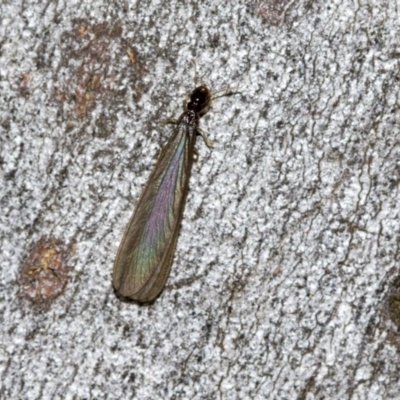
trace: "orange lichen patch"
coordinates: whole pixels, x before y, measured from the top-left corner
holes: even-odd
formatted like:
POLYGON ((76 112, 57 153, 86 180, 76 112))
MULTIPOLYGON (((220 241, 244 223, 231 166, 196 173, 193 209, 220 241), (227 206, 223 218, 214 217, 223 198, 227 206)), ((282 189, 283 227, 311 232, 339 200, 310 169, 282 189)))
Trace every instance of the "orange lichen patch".
POLYGON ((28 83, 29 85, 30 74, 28 73, 23 73, 21 76, 21 78, 19 86, 19 90, 22 95, 25 96, 29 94, 29 90, 28 83))
POLYGON ((78 31, 79 35, 81 35, 85 34, 87 29, 86 25, 83 24, 79 26, 78 31))
POLYGON ((95 99, 96 91, 98 91, 100 87, 100 78, 101 80, 100 74, 94 74, 85 78, 86 83, 85 83, 80 86, 84 88, 84 92, 80 89, 76 89, 75 100, 75 111, 77 115, 82 115, 86 114, 88 110, 94 105, 95 99))
POLYGON ((51 301, 60 295, 64 290, 69 278, 69 269, 67 263, 70 256, 74 251, 74 247, 59 240, 41 238, 36 244, 25 261, 20 274, 19 282, 22 296, 28 299, 35 303, 41 303, 51 301))
POLYGON ((127 49, 127 52, 129 59, 133 65, 135 63, 136 59, 135 53, 130 49, 127 49))

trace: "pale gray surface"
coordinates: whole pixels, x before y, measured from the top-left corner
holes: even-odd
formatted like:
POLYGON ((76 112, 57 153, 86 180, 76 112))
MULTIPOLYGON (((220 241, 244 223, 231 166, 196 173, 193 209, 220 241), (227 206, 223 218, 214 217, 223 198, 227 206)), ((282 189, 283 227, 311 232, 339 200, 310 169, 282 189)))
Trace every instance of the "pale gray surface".
POLYGON ((397 399, 400 393, 397 330, 387 317, 386 303, 399 269, 400 158, 399 123, 400 35, 398 1, 276 1, 287 6, 283 23, 272 25, 262 5, 249 2, 192 2, 128 1, 116 6, 95 0, 74 2, 3 2, 0 8, 0 123, 1 158, 0 395, 1 399, 375 399, 397 399), (156 156, 172 130, 156 121, 182 112, 182 100, 193 86, 192 58, 196 58, 202 80, 215 89, 239 86, 243 94, 217 100, 201 126, 216 143, 210 151, 199 137, 199 164, 194 167, 187 204, 171 276, 161 297, 150 307, 119 302, 110 288, 112 265, 120 239, 156 156), (45 235, 77 243, 77 251, 71 261, 72 277, 64 294, 45 311, 18 299, 17 275, 31 246, 45 235), (82 91, 96 73, 101 78, 91 100, 82 100, 82 91), (136 51, 136 63, 130 63, 127 49, 136 51))

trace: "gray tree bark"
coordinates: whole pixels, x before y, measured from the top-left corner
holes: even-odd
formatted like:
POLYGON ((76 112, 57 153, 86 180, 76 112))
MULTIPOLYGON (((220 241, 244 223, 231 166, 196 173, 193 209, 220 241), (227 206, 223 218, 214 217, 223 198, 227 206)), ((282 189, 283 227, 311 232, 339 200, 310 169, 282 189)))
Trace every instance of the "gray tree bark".
POLYGON ((399 265, 400 227, 399 222, 400 146, 399 123, 400 37, 398 1, 264 1, 194 2, 122 1, 114 4, 101 0, 76 2, 3 2, 0 6, 0 198, 0 262, 0 398, 14 399, 399 399, 400 290, 399 265), (182 113, 182 100, 194 88, 192 58, 198 63, 198 80, 217 90, 231 88, 241 93, 217 99, 200 124, 215 144, 211 150, 198 138, 199 161, 193 169, 183 221, 171 273, 163 293, 153 304, 145 306, 120 301, 113 293, 111 282, 112 265, 123 232, 158 154, 173 130, 158 121, 182 113))

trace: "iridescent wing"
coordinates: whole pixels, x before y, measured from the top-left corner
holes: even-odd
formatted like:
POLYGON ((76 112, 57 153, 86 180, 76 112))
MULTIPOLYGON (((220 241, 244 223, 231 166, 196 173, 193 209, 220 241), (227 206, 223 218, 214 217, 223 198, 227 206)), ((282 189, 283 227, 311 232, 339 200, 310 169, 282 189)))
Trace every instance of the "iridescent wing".
POLYGON ((180 118, 176 126, 172 137, 162 151, 127 228, 118 251, 113 270, 113 285, 119 295, 143 302, 154 300, 162 290, 169 273, 183 212, 184 206, 193 159, 195 137, 197 132, 197 125, 189 117, 190 112, 186 112, 180 118))

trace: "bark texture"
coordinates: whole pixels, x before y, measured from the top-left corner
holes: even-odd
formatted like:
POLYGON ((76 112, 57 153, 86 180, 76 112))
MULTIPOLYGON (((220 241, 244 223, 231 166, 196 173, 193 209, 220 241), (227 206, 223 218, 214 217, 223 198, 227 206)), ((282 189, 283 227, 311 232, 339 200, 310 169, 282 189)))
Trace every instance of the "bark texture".
POLYGON ((303 0, 169 2, 84 0, 78 1, 2 1, 0 12, 0 399, 338 399, 394 399, 399 397, 400 257, 400 116, 399 112, 400 60, 399 2, 375 0, 343 1, 303 0), (194 165, 187 202, 170 278, 162 295, 150 307, 124 303, 115 297, 111 284, 112 265, 123 232, 160 150, 173 130, 158 121, 181 114, 183 97, 194 88, 192 58, 198 63, 198 80, 217 90, 238 87, 239 95, 217 99, 200 124, 215 144, 210 150, 198 139, 199 161, 194 165), (41 273, 46 275, 45 296, 33 286, 41 284, 41 273), (58 270, 68 282, 56 283, 58 270))

